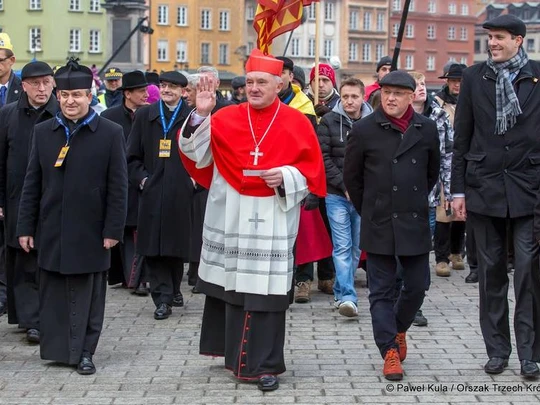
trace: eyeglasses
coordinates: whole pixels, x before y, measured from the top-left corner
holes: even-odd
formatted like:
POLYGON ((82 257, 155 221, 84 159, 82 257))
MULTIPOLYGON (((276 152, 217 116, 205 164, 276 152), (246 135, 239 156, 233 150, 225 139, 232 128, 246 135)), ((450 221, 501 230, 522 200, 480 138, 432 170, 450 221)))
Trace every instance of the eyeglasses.
POLYGON ((392 91, 383 89, 381 93, 388 97, 389 97, 392 95, 393 95, 397 98, 405 97, 405 96, 413 94, 413 92, 407 91, 392 91))
POLYGON ((48 87, 53 85, 53 81, 51 80, 45 80, 41 81, 37 80, 25 80, 24 82, 34 88, 39 88, 42 84, 44 87, 48 87))
POLYGON ((11 58, 12 57, 7 57, 3 58, 0 58, 0 63, 1 63, 11 58))
POLYGON ((174 90, 180 87, 179 85, 171 83, 164 82, 160 82, 159 87, 162 89, 166 89, 167 87, 172 90, 174 90))

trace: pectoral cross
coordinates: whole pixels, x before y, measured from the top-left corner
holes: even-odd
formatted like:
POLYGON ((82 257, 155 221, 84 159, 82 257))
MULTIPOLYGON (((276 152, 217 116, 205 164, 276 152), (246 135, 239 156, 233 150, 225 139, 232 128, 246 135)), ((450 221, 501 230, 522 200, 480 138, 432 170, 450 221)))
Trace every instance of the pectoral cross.
POLYGON ((255 229, 258 230, 258 225, 259 223, 263 223, 266 221, 263 219, 259 219, 259 214, 257 213, 255 213, 255 218, 249 219, 247 220, 250 222, 255 223, 255 229))
POLYGON ((259 156, 263 156, 264 154, 260 152, 259 153, 259 148, 257 145, 255 148, 255 151, 250 152, 250 155, 254 157, 253 165, 256 166, 258 165, 258 160, 259 156))

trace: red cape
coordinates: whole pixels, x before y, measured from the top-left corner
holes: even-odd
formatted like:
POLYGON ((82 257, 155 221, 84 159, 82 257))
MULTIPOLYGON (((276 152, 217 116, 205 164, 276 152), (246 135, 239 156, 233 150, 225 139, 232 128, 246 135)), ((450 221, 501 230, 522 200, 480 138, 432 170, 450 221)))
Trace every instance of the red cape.
POLYGON ((364 101, 368 102, 369 98, 373 92, 380 89, 381 88, 378 82, 375 82, 365 88, 365 92, 364 101))
MULTIPOLYGON (((249 153, 254 151, 254 143, 248 120, 248 102, 237 105, 229 106, 221 109, 211 117, 211 145, 214 163, 225 180, 239 193, 243 195, 263 197, 274 195, 274 190, 268 187, 260 177, 244 176, 243 170, 264 170, 287 165, 296 167, 306 179, 310 192, 321 197, 326 196, 326 185, 323 159, 317 136, 310 121, 300 112, 282 103, 278 114, 267 135, 259 146, 259 151, 263 153, 257 166, 253 165, 253 157, 249 153)), ((257 110, 249 108, 256 139, 258 143, 271 122, 280 101, 277 97, 273 104, 263 109, 257 110)), ((196 182, 206 188, 210 188, 213 172, 213 166, 197 170, 194 163, 180 151, 180 156, 187 171, 196 182)), ((179 130, 178 136, 182 136, 179 130)))

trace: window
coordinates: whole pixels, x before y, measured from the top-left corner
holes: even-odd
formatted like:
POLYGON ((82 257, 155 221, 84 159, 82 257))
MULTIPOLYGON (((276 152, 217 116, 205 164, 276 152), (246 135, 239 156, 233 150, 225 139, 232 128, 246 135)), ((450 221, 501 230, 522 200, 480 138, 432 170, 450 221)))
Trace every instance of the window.
POLYGON ((255 15, 255 9, 253 5, 248 5, 246 9, 246 16, 247 20, 253 20, 255 15))
POLYGON ((526 47, 527 52, 534 52, 535 50, 535 40, 534 38, 530 38, 526 40, 528 41, 527 42, 526 47))
POLYGON ((465 16, 469 15, 469 8, 468 4, 463 3, 461 6, 461 15, 465 16))
POLYGON ((402 11, 401 2, 401 0, 393 0, 392 3, 392 11, 402 11))
POLYGON ((72 52, 81 52, 81 30, 77 28, 78 29, 70 29, 70 44, 69 51, 72 52))
POLYGON ((82 11, 81 6, 81 0, 70 0, 69 7, 69 11, 82 11))
POLYGON ((163 62, 169 60, 169 57, 168 52, 169 54, 168 45, 168 40, 164 39, 166 40, 161 39, 163 40, 158 40, 157 45, 157 61, 163 62))
POLYGON ((328 0, 325 1, 324 13, 325 21, 334 21, 334 13, 335 5, 332 1, 328 0))
POLYGON ((158 5, 157 22, 158 25, 168 25, 169 23, 169 9, 168 5, 158 5))
POLYGON ((251 53, 255 47, 255 44, 252 42, 248 42, 247 49, 247 53, 248 55, 251 54, 251 53))
POLYGON ((462 64, 467 65, 467 57, 461 57, 460 62, 462 64))
POLYGON ((475 40, 474 43, 474 53, 477 54, 481 53, 481 44, 480 40, 475 40))
POLYGON ((300 48, 300 39, 298 38, 293 38, 291 41, 291 56, 300 56, 301 53, 300 48))
POLYGON ((177 40, 176 49, 176 61, 179 62, 184 63, 188 60, 187 49, 187 42, 182 40, 178 41, 177 40))
POLYGON ((450 15, 455 15, 457 14, 456 5, 455 3, 450 3, 448 6, 448 10, 450 15))
POLYGON ((413 70, 414 68, 414 56, 412 55, 406 55, 405 60, 405 69, 408 70, 413 70))
POLYGON ((29 48, 31 52, 35 52, 40 51, 42 50, 41 41, 41 28, 35 27, 29 29, 29 48))
POLYGON ((29 9, 32 10, 41 10, 42 8, 41 0, 29 0, 29 9))
POLYGON ((399 29, 399 24, 395 23, 394 23, 392 27, 392 35, 393 37, 397 37, 399 29))
POLYGON ((316 47, 315 40, 314 38, 309 38, 308 43, 308 56, 311 57, 315 57, 315 51, 316 47))
POLYGON ((385 23, 385 14, 383 13, 378 13, 377 18, 377 25, 376 30, 380 32, 383 31, 384 31, 385 23))
POLYGON ((467 41, 468 37, 468 29, 465 27, 461 27, 460 30, 460 40, 465 41, 467 41))
POLYGON ((89 53, 97 53, 101 52, 101 34, 100 30, 90 30, 89 33, 89 41, 90 39, 89 48, 89 53))
POLYGON ((4 10, 4 5, 3 0, 0 0, 0 11, 4 10))
POLYGON ((371 57, 371 44, 367 43, 364 43, 362 49, 362 60, 365 62, 369 62, 372 60, 371 57))
POLYGON ((219 44, 219 53, 218 64, 223 65, 228 65, 229 63, 229 45, 227 44, 219 44))
POLYGON ((211 63, 210 52, 211 44, 209 43, 201 43, 201 64, 209 64, 211 63))
POLYGON ((434 25, 428 25, 427 30, 427 39, 435 39, 436 37, 436 26, 434 25))
POLYGON ((90 0, 89 12, 95 12, 93 13, 101 12, 100 0, 90 0))
POLYGON ((436 13, 436 1, 434 0, 430 0, 428 4, 428 13, 436 13))
POLYGON ((405 34, 406 38, 414 38, 414 25, 412 24, 406 24, 405 34))
POLYGON ((324 56, 328 58, 332 56, 334 53, 334 42, 333 40, 325 39, 324 42, 324 56))
POLYGON ((219 30, 222 31, 229 31, 230 29, 230 12, 228 11, 220 11, 219 16, 219 30))
POLYGON ((435 69, 435 56, 431 56, 433 55, 429 56, 428 55, 426 62, 426 70, 429 71, 434 71, 435 69))
POLYGON ((384 45, 382 44, 378 44, 376 45, 375 54, 375 60, 378 61, 384 56, 384 45))
POLYGON ((365 12, 364 15, 363 25, 365 31, 370 31, 371 29, 371 25, 372 13, 370 12, 365 12))
POLYGON ((359 11, 351 11, 349 15, 349 29, 352 30, 358 30, 359 11))
POLYGON ((177 25, 180 26, 188 26, 188 21, 187 6, 178 6, 177 11, 177 25))
POLYGON ((456 39, 455 28, 454 26, 449 26, 448 29, 448 39, 450 40, 454 40, 456 39))
POLYGON ((210 30, 211 28, 211 10, 209 9, 204 9, 202 10, 201 11, 201 23, 200 28, 204 30, 210 30))
POLYGON ((356 43, 351 43, 353 42, 349 43, 349 61, 358 61, 358 44, 356 43))
POLYGON ((313 5, 312 3, 309 7, 305 8, 305 10, 307 14, 309 20, 315 20, 316 16, 316 11, 314 3, 313 5))
POLYGON ((411 0, 409 6, 409 12, 411 12, 415 11, 415 1, 413 0, 411 0))

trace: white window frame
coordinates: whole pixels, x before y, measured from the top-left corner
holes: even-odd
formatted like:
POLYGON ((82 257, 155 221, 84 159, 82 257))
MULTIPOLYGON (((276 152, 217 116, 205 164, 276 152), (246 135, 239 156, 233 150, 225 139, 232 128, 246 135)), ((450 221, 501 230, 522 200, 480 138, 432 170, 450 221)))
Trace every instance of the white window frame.
POLYGON ((69 40, 69 52, 74 53, 78 53, 82 52, 82 30, 79 28, 72 28, 70 29, 69 40))
POLYGON ((94 13, 100 13, 101 11, 101 1, 103 0, 90 0, 89 7, 89 12, 94 13))
POLYGON ((317 50, 316 49, 316 45, 315 38, 309 38, 308 41, 308 57, 315 57, 316 55, 317 50))
POLYGON ((468 63, 468 61, 466 56, 462 56, 460 62, 462 64, 467 65, 468 63))
POLYGON ((426 71, 435 71, 436 67, 436 57, 433 55, 428 55, 426 59, 426 71))
POLYGON ((437 6, 436 1, 432 0, 430 0, 428 3, 428 13, 429 13, 433 14, 437 12, 437 6))
POLYGON ((368 11, 367 10, 364 14, 363 23, 363 27, 364 31, 371 31, 372 27, 372 13, 368 11))
POLYGON ((362 61, 365 62, 371 62, 372 60, 372 48, 370 43, 364 43, 362 46, 362 61))
POLYGON ((229 65, 230 63, 230 45, 227 43, 220 43, 218 46, 218 65, 229 65))
POLYGON ((431 24, 427 26, 427 39, 432 40, 436 39, 436 26, 435 24, 431 24))
POLYGON ((168 39, 158 39, 156 48, 157 54, 157 61, 160 62, 168 62, 169 60, 169 43, 168 39))
POLYGON ((188 26, 188 7, 185 5, 181 5, 177 7, 177 26, 181 26, 184 27, 188 26))
POLYGON ((392 3, 392 11, 402 11, 402 7, 401 0, 393 0, 392 3))
POLYGON ((42 1, 40 0, 29 0, 29 10, 42 10, 42 1))
POLYGON ((89 32, 89 53, 101 53, 101 31, 98 29, 90 29, 89 32))
POLYGON ((460 40, 465 41, 469 40, 468 39, 468 31, 467 27, 463 27, 463 25, 460 29, 460 40))
POLYGON ((414 38, 414 24, 406 24, 405 31, 405 37, 408 38, 414 38))
POLYGON ((464 16, 468 16, 469 14, 469 5, 465 3, 462 3, 461 8, 461 15, 464 16))
POLYGON ((157 8, 157 25, 169 25, 169 6, 167 5, 159 4, 157 8))
POLYGON ((182 63, 186 63, 188 60, 188 45, 187 41, 183 40, 178 40, 176 43, 176 62, 182 63))
POLYGON ((0 0, 0 11, 3 11, 4 9, 4 4, 3 0, 0 0))
POLYGON ((375 60, 380 60, 385 54, 385 45, 383 44, 376 44, 375 49, 375 60))
POLYGON ((386 16, 384 13, 378 13, 377 16, 377 24, 376 29, 378 32, 382 32, 385 30, 385 26, 386 16))
POLYGON ((231 14, 229 10, 223 10, 219 11, 219 30, 222 31, 230 31, 230 20, 231 14))
POLYGON ((210 65, 212 62, 212 52, 211 43, 209 42, 201 42, 200 45, 200 63, 206 65, 210 65), (203 59, 203 54, 204 56, 203 50, 203 46, 208 48, 207 55, 207 59, 203 59))
POLYGON ((456 31, 455 26, 449 26, 448 28, 448 32, 447 39, 450 40, 455 40, 456 38, 456 31))
POLYGON ((29 48, 31 52, 41 52, 42 50, 41 29, 40 27, 33 27, 29 28, 29 48), (36 41, 36 46, 34 51, 33 46, 32 40, 33 36, 37 36, 36 41))
POLYGON ((358 60, 358 44, 355 42, 350 42, 349 44, 348 55, 349 61, 352 61, 357 62, 358 60))
POLYGON ((325 39, 323 43, 324 47, 324 57, 329 58, 334 55, 334 40, 332 39, 325 39))
POLYGON ((327 21, 335 21, 335 4, 334 2, 330 0, 326 0, 324 4, 324 20, 327 21))
POLYGON ((349 16, 349 29, 352 30, 358 30, 359 20, 359 14, 358 10, 351 10, 349 16))
POLYGON ((311 5, 306 8, 304 8, 304 12, 306 12, 308 17, 308 20, 310 20, 314 21, 316 18, 316 13, 315 4, 312 3, 311 5))
POLYGON ((400 24, 396 23, 395 22, 392 26, 392 37, 397 37, 399 30, 399 28, 400 24))
POLYGON ((409 54, 405 56, 405 70, 414 70, 414 55, 409 54))
POLYGON ((202 8, 200 14, 200 29, 203 30, 211 30, 212 28, 212 10, 208 8, 202 8))
POLYGON ((70 0, 68 10, 71 11, 79 12, 82 11, 82 7, 81 0, 70 0))
POLYGON ((254 20, 255 14, 255 9, 254 5, 251 4, 246 7, 246 19, 249 20, 254 20))
POLYGON ((292 38, 291 41, 291 56, 295 56, 297 57, 301 55, 301 39, 299 38, 292 38))
POLYGON ((456 3, 449 3, 448 6, 448 13, 451 15, 457 15, 457 8, 456 3))

